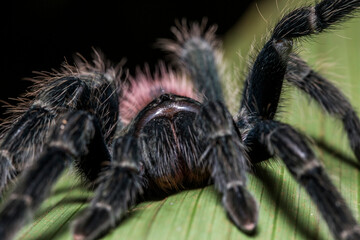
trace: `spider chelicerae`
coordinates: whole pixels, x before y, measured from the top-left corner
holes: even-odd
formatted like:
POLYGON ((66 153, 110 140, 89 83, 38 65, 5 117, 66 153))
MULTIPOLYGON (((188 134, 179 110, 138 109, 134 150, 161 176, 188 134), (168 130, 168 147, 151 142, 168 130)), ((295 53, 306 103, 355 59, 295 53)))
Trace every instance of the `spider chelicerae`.
POLYGON ((253 63, 245 82, 240 109, 234 118, 227 110, 220 85, 218 66, 221 60, 220 45, 214 34, 215 27, 206 28, 204 24, 178 24, 173 30, 176 40, 164 40, 159 43, 173 54, 179 70, 174 71, 162 64, 153 75, 147 70, 140 72, 134 77, 122 75, 122 65, 112 66, 97 51, 92 64, 81 58, 77 60, 75 66, 64 65, 61 71, 41 74, 28 95, 32 100, 16 106, 12 119, 6 123, 0 146, 0 190, 4 190, 12 180, 22 173, 0 213, 0 239, 11 239, 23 225, 27 216, 38 208, 63 170, 73 163, 87 182, 93 183, 96 193, 89 206, 74 223, 74 240, 99 238, 126 216, 127 211, 145 196, 161 196, 184 189, 207 185, 212 181, 222 196, 222 204, 231 221, 243 232, 252 233, 256 227, 258 213, 256 201, 246 187, 246 172, 252 165, 275 156, 281 158, 291 174, 306 190, 317 206, 335 239, 360 239, 360 228, 344 200, 331 182, 322 165, 314 154, 305 138, 291 126, 274 120, 278 106, 284 79, 309 95, 330 114, 342 120, 352 149, 356 157, 360 160, 360 121, 349 102, 337 88, 313 70, 298 56, 292 51, 293 40, 321 32, 349 17, 360 7, 360 0, 323 0, 313 7, 305 7, 294 10, 279 21, 253 63))

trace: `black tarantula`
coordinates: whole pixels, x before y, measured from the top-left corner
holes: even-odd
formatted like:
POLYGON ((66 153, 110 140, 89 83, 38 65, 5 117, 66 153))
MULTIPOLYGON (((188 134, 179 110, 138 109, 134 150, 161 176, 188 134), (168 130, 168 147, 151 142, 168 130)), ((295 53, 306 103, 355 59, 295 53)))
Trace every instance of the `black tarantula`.
POLYGON ((27 216, 38 208, 63 170, 73 162, 87 181, 95 183, 95 195, 89 206, 74 223, 74 240, 98 238, 125 217, 128 210, 143 196, 154 195, 160 196, 171 192, 205 185, 213 181, 217 190, 222 194, 222 204, 232 222, 241 230, 247 233, 254 232, 258 218, 258 205, 246 187, 246 172, 252 165, 276 155, 282 160, 292 175, 306 190, 317 206, 335 239, 350 240, 360 239, 360 227, 340 194, 331 182, 321 163, 316 157, 304 137, 289 125, 274 120, 278 106, 284 79, 311 96, 330 114, 342 120, 354 154, 360 161, 360 121, 349 102, 337 88, 313 70, 292 51, 293 40, 321 32, 349 17, 360 7, 360 0, 324 0, 312 7, 305 7, 294 10, 279 21, 254 62, 245 82, 240 109, 235 117, 231 116, 225 105, 218 74, 219 44, 214 35, 215 28, 197 24, 190 25, 180 24, 173 30, 177 41, 161 40, 162 47, 174 54, 175 62, 180 63, 181 74, 173 72, 162 64, 153 76, 147 71, 122 81, 121 67, 108 65, 98 53, 93 65, 83 59, 78 61, 75 67, 65 65, 62 71, 45 74, 35 79, 36 83, 31 92, 33 100, 18 107, 16 115, 6 128, 1 139, 0 161, 0 189, 4 190, 10 182, 22 171, 21 177, 5 203, 0 214, 0 239, 12 239, 24 223, 27 216))

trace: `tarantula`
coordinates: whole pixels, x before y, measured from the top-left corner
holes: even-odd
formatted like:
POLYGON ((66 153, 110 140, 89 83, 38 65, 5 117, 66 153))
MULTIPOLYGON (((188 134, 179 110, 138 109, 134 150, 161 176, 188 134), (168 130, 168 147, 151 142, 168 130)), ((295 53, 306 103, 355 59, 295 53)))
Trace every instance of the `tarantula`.
POLYGON ((252 165, 276 155, 281 158, 292 175, 306 190, 317 206, 335 239, 360 239, 360 227, 342 197, 332 183, 304 137, 291 126, 274 120, 278 106, 284 79, 311 96, 330 114, 342 120, 354 154, 360 160, 360 121, 349 102, 339 90, 312 69, 292 51, 293 40, 321 32, 348 17, 360 6, 360 0, 323 0, 313 7, 305 7, 294 10, 279 21, 254 62, 245 82, 240 109, 234 118, 225 105, 218 74, 219 43, 214 34, 216 28, 197 24, 179 24, 173 30, 176 40, 162 40, 161 45, 173 54, 176 63, 180 63, 180 71, 176 72, 162 64, 153 76, 146 70, 124 81, 120 65, 112 66, 97 53, 93 65, 82 59, 77 61, 76 66, 65 65, 61 71, 42 75, 35 79, 36 83, 29 94, 34 100, 17 107, 17 113, 9 123, 1 139, 0 154, 0 189, 4 190, 15 177, 22 173, 18 182, 5 203, 0 214, 0 235, 2 239, 11 239, 24 223, 27 215, 38 208, 63 170, 72 162, 87 181, 94 183, 95 195, 89 206, 74 223, 74 240, 98 238, 125 217, 128 210, 143 196, 161 196, 174 191, 201 186, 214 182, 216 188, 222 195, 223 206, 232 222, 242 231, 250 234, 256 228, 258 213, 256 201, 246 188, 246 172, 252 165))

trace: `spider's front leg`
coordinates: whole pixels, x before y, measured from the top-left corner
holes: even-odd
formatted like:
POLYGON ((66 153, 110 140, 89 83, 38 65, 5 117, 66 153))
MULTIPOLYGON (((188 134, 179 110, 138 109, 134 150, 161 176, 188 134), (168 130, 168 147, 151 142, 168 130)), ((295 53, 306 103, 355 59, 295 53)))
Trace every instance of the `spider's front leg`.
POLYGON ((126 134, 125 136, 117 138, 114 142, 113 149, 113 160, 108 170, 104 172, 102 177, 99 180, 100 184, 95 193, 95 197, 91 202, 89 207, 85 211, 74 223, 74 240, 86 240, 97 239, 108 230, 115 227, 122 218, 135 203, 138 196, 142 191, 143 180, 140 176, 140 158, 141 154, 138 147, 137 139, 130 134, 126 134))
POLYGON ((255 200, 246 187, 246 172, 249 168, 249 164, 241 137, 231 115, 225 106, 218 71, 217 63, 221 61, 221 54, 218 43, 214 35, 215 27, 211 27, 205 31, 205 21, 201 25, 193 24, 188 27, 185 21, 181 23, 177 27, 172 29, 178 41, 163 41, 163 47, 173 53, 180 62, 182 67, 190 76, 197 90, 204 95, 205 101, 195 119, 194 124, 194 131, 197 132, 197 144, 201 144, 201 149, 205 149, 202 153, 200 159, 194 159, 196 167, 204 167, 209 171, 217 189, 222 195, 222 202, 229 217, 240 230, 249 233, 255 232, 258 216, 258 208, 255 200))
POLYGON ((234 123, 232 116, 227 110, 226 106, 219 101, 215 101, 206 103, 199 112, 194 124, 199 134, 199 141, 207 144, 202 154, 198 163, 201 166, 208 168, 215 183, 217 190, 223 194, 222 202, 228 215, 238 228, 245 232, 252 233, 256 227, 258 216, 258 209, 256 201, 246 188, 246 172, 248 169, 248 162, 240 134, 234 123))
POLYGON ((196 167, 203 167, 208 169, 217 189, 222 195, 222 202, 228 215, 238 228, 247 233, 252 233, 256 227, 258 216, 258 208, 255 200, 246 187, 246 173, 249 164, 241 137, 231 115, 224 104, 217 64, 221 59, 221 54, 219 51, 219 46, 214 34, 216 27, 213 26, 206 30, 205 21, 200 25, 195 23, 188 27, 185 21, 172 29, 178 41, 172 41, 166 40, 162 42, 164 48, 173 53, 180 62, 182 67, 190 76, 197 90, 204 95, 205 100, 194 122, 194 131, 198 133, 197 140, 203 150, 200 159, 194 159, 196 167))
MULTIPOLYGON (((23 174, 17 186, 11 194, 5 205, 4 205, 0 214, 0 235, 3 240, 12 239, 15 234, 22 226, 27 219, 39 206, 49 193, 52 186, 56 181, 64 169, 74 160, 80 165, 84 162, 98 170, 101 165, 102 161, 109 161, 110 157, 106 146, 98 123, 95 118, 86 112, 78 111, 74 111, 66 114, 58 119, 57 124, 53 127, 53 131, 45 148, 44 152, 40 155, 38 160, 27 170, 23 174)), ((90 173, 85 170, 84 174, 90 173)))

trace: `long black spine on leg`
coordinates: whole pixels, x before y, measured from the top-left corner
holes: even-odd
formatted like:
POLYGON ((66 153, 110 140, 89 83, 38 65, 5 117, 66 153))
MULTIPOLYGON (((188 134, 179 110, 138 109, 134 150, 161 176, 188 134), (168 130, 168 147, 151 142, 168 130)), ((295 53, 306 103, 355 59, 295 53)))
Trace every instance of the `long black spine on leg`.
POLYGON ((249 135, 254 136, 258 136, 256 140, 267 148, 271 155, 274 154, 280 157, 284 162, 287 168, 297 181, 303 185, 318 208, 336 239, 347 240, 354 240, 360 238, 360 228, 344 200, 331 181, 320 162, 316 158, 312 150, 310 149, 303 136, 288 125, 269 120, 259 122, 249 135))
POLYGON ((360 121, 349 101, 347 99, 332 83, 313 70, 299 57, 294 54, 290 55, 287 71, 285 78, 291 83, 306 93, 312 98, 328 113, 341 120, 347 133, 350 145, 356 157, 360 160, 360 121))
POLYGON ((218 102, 209 102, 203 106, 195 120, 195 127, 199 134, 199 142, 206 143, 206 148, 199 161, 200 166, 204 166, 208 167, 215 182, 215 186, 223 195, 222 202, 231 220, 235 223, 237 227, 246 232, 251 232, 256 228, 258 211, 256 202, 246 188, 246 171, 249 167, 241 137, 230 114, 222 103, 218 102))
MULTIPOLYGON (((65 167, 73 160, 78 160, 86 156, 89 152, 89 143, 93 140, 96 131, 95 129, 94 118, 87 113, 83 112, 70 112, 59 119, 53 130, 46 148, 39 158, 29 170, 25 172, 16 188, 10 196, 9 200, 3 207, 0 217, 0 236, 5 240, 12 239, 17 230, 23 225, 25 221, 38 207, 48 194, 51 188, 65 167)), ((91 150, 96 152, 96 148, 91 150)))
POLYGON ((117 138, 114 143, 113 150, 113 161, 110 167, 99 180, 100 184, 90 205, 80 217, 74 222, 74 240, 88 240, 95 239, 102 235, 105 232, 116 225, 121 218, 126 214, 130 207, 134 205, 137 197, 142 191, 142 180, 139 175, 140 171, 140 154, 139 149, 137 146, 137 139, 128 134, 123 137, 117 138))

